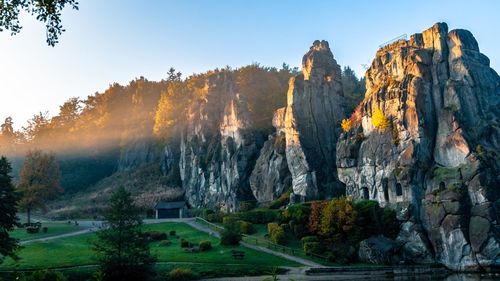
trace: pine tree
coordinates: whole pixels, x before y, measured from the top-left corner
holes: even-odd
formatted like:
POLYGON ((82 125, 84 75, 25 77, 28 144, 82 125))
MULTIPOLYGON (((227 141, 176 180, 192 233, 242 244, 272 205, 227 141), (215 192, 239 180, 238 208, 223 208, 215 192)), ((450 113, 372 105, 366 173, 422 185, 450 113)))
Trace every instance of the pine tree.
POLYGON ((2 262, 4 257, 9 256, 17 259, 15 253, 18 247, 18 240, 9 236, 9 231, 13 230, 14 226, 18 223, 16 215, 16 207, 18 199, 18 196, 14 189, 12 182, 12 178, 10 175, 12 169, 10 164, 6 158, 2 156, 0 159, 0 263, 2 262))
POLYGON ((104 280, 112 281, 117 280, 149 280, 153 273, 153 265, 156 259, 151 255, 148 243, 142 231, 142 221, 139 210, 134 204, 130 194, 122 187, 112 194, 109 204, 109 208, 105 215, 106 224, 106 228, 97 233, 98 238, 94 245, 94 249, 97 254, 97 258, 100 264, 100 269, 104 274, 104 280))

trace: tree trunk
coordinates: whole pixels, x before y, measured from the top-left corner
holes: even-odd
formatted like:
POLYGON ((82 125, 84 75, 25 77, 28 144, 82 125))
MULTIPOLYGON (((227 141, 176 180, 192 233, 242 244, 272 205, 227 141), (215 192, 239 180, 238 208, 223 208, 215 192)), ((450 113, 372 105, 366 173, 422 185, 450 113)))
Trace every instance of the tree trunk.
POLYGON ((27 207, 27 220, 28 226, 31 222, 31 207, 27 207))

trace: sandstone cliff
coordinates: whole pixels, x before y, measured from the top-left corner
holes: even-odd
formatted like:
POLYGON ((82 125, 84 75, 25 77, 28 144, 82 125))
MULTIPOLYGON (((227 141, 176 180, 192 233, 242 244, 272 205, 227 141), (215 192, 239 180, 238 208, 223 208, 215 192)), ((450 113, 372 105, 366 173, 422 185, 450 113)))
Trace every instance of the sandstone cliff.
POLYGON ((248 180, 259 151, 256 141, 257 136, 250 130, 251 122, 247 115, 246 102, 242 100, 236 90, 233 74, 229 71, 220 71, 208 76, 202 95, 198 100, 192 103, 189 109, 188 123, 181 142, 180 165, 180 173, 187 202, 194 207, 208 207, 217 208, 227 211, 236 211, 239 207, 239 202, 254 199, 249 184, 248 180))
POLYGON ((274 113, 273 124, 276 132, 270 135, 268 140, 264 144, 251 175, 250 180, 251 189, 258 202, 268 202, 276 199, 291 187, 292 178, 288 166, 285 151, 286 147, 285 130, 284 126, 285 116, 285 108, 280 108, 274 113))
POLYGON ((302 74, 290 79, 285 118, 286 153, 288 166, 292 176, 293 193, 304 199, 326 198, 338 195, 344 194, 344 186, 338 179, 336 173, 336 144, 340 131, 340 122, 344 116, 341 71, 326 41, 315 41, 308 52, 304 56, 302 62, 302 74))
POLYGON ((400 40, 380 49, 366 75, 366 96, 349 120, 352 126, 348 133, 342 135, 337 145, 337 169, 339 178, 346 186, 347 194, 359 199, 373 199, 408 213, 401 216, 403 225, 399 240, 403 242, 406 255, 415 261, 430 261, 434 258, 453 270, 491 269, 500 266, 500 238, 499 234, 500 202, 500 159, 498 155, 500 135, 500 79, 496 72, 490 68, 488 58, 480 52, 476 41, 470 32, 465 30, 454 30, 449 32, 446 24, 440 23, 421 33, 413 35, 408 41, 400 40))

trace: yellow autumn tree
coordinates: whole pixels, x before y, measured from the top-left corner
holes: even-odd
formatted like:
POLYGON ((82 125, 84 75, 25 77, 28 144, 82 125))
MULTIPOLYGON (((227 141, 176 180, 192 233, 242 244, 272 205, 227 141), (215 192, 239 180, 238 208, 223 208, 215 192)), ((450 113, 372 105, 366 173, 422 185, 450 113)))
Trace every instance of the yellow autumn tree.
POLYGON ((341 123, 341 126, 344 132, 346 133, 350 131, 352 127, 352 123, 350 119, 343 119, 341 123))
POLYGON ((386 116, 384 114, 381 109, 377 107, 373 112, 372 117, 372 123, 374 127, 381 129, 385 129, 389 127, 390 126, 390 122, 386 116))

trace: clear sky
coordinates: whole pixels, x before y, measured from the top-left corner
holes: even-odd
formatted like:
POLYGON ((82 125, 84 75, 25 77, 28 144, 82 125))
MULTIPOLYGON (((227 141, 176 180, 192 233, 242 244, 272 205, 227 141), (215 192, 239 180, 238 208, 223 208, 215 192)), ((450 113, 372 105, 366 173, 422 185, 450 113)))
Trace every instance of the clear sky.
POLYGON ((351 66, 360 75, 364 75, 362 64, 370 64, 379 45, 384 42, 405 33, 409 35, 424 30, 439 21, 447 22, 450 29, 461 28, 470 30, 478 40, 481 51, 488 56, 494 69, 500 71, 500 1, 431 0, 427 1, 348 1, 242 0, 104 0, 80 0, 79 11, 67 9, 63 11, 63 25, 67 31, 60 37, 60 43, 53 48, 46 45, 44 25, 26 15, 22 16, 23 31, 14 37, 7 32, 0 32, 0 123, 6 116, 13 116, 16 128, 20 128, 36 112, 48 110, 51 115, 57 114, 59 105, 71 97, 85 97, 96 92, 102 92, 114 81, 125 85, 136 77, 143 76, 150 80, 162 80, 171 66, 188 75, 227 65, 236 67, 256 62, 266 66, 280 66, 283 62, 299 67, 302 56, 315 39, 327 40, 339 64, 351 66))

